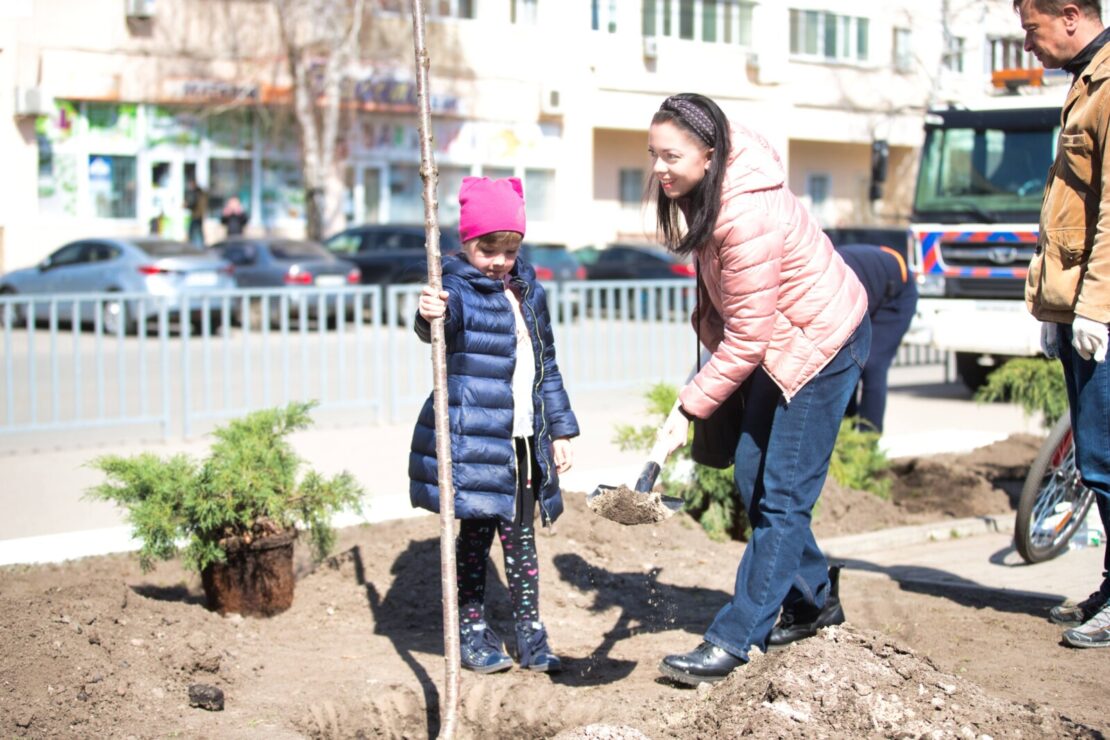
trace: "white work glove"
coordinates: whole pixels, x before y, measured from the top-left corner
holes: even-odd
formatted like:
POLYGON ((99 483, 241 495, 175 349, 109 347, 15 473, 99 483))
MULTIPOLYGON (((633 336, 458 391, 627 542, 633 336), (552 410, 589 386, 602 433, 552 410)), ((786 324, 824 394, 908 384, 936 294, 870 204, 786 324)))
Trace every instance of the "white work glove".
POLYGON ((1059 358, 1059 349, 1057 335, 1057 325, 1053 322, 1043 322, 1041 325, 1040 342, 1041 352, 1048 358, 1059 358))
MULTIPOLYGON (((664 452, 664 457, 669 455, 687 443, 690 422, 680 410, 680 406, 677 401, 658 432, 655 444, 656 448, 664 452)), ((662 459, 656 462, 662 463, 662 459)))
POLYGON ((1107 349, 1108 333, 1108 328, 1107 324, 1090 319, 1077 314, 1072 323, 1073 336, 1072 345, 1084 360, 1094 359, 1098 363, 1105 361, 1107 349))

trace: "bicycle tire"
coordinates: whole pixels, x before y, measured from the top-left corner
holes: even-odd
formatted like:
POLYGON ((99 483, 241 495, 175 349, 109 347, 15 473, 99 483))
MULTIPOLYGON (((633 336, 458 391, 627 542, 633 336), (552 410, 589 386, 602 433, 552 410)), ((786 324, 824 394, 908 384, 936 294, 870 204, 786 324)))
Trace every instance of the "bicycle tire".
POLYGON ((1053 427, 1039 451, 1025 479, 1016 513, 1014 532, 1015 547, 1024 561, 1031 564, 1050 560, 1065 550, 1072 536, 1081 525, 1093 501, 1094 493, 1082 484, 1075 462, 1073 441, 1069 416, 1065 414, 1053 427))

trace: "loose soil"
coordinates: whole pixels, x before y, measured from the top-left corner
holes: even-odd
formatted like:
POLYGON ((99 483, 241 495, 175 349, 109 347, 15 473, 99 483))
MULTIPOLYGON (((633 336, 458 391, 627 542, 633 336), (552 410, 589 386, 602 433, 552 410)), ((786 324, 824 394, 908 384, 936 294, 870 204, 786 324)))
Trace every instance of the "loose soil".
MULTIPOLYGON (((657 738, 774 737, 1101 737, 1110 727, 1105 705, 1105 653, 1062 648, 1058 628, 1044 617, 1049 604, 998 592, 900 585, 886 576, 846 570, 840 585, 849 623, 753 661, 713 688, 680 689, 662 679, 655 666, 664 654, 691 649, 730 591, 743 544, 713 542, 683 513, 659 524, 624 528, 588 512, 582 494, 568 493, 565 517, 538 537, 543 618, 566 670, 554 677, 516 669, 492 676, 462 675, 460 737, 657 738)), ((96 557, 61 564, 0 568, 0 735, 14 737, 427 738, 438 733, 443 672, 437 518, 431 516, 345 529, 334 557, 315 567, 298 548, 298 578, 293 608, 268 620, 220 616, 204 609, 199 579, 171 561, 144 575, 132 554, 96 557), (199 684, 223 690, 222 712, 190 705, 190 687, 199 684)), ((1010 510, 1040 440, 1022 434, 972 453, 896 460, 892 501, 829 484, 822 498, 815 523, 818 538, 1010 510)), ((488 602, 488 619, 503 634, 511 633, 511 612, 496 544, 488 602)))

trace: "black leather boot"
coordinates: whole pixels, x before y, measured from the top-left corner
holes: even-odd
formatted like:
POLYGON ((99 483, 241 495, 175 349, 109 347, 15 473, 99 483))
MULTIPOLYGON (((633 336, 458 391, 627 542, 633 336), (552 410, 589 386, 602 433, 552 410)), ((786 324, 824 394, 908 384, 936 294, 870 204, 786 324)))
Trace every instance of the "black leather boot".
POLYGON ((778 622, 772 630, 768 639, 768 648, 782 647, 794 641, 814 636, 819 628, 841 624, 846 620, 839 597, 839 576, 842 565, 835 565, 829 567, 829 591, 824 606, 816 612, 803 612, 799 609, 784 608, 778 622))
POLYGON ((692 686, 707 682, 716 682, 725 678, 731 671, 745 663, 745 661, 704 640, 700 645, 689 653, 666 656, 661 662, 659 668, 664 675, 677 682, 692 686))

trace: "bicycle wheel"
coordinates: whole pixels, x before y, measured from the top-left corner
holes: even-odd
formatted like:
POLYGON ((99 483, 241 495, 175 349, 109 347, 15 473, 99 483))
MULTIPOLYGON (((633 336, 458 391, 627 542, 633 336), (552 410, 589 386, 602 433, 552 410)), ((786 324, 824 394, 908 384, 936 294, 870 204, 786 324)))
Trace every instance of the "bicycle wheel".
POLYGON ((1067 548, 1069 540, 1083 521, 1093 501, 1094 493, 1083 485, 1076 465, 1070 419, 1066 413, 1053 427, 1038 453, 1025 479, 1016 514, 1014 538, 1017 551, 1026 562, 1031 564, 1049 560, 1067 548))

